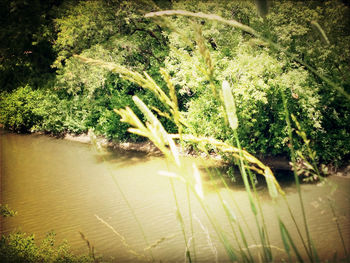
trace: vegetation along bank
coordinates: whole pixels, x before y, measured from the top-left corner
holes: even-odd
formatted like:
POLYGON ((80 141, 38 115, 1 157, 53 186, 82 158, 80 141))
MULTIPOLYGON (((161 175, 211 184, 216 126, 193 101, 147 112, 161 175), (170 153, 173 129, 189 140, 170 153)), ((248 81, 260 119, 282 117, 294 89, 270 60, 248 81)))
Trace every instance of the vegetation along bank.
MULTIPOLYGON (((18 132, 41 131, 52 133, 83 133, 92 128, 96 133, 113 140, 135 142, 143 138, 127 132, 128 125, 120 121, 120 116, 112 110, 130 106, 141 119, 142 116, 132 100, 132 96, 137 95, 151 108, 157 108, 158 114, 167 110, 153 93, 117 73, 85 63, 73 55, 77 54, 86 57, 114 63, 139 73, 145 72, 152 77, 162 90, 167 91, 166 81, 160 72, 161 67, 168 73, 175 88, 179 107, 186 120, 186 132, 212 137, 230 143, 234 143, 232 132, 227 126, 217 98, 222 80, 229 81, 235 98, 239 122, 238 133, 243 147, 253 154, 270 155, 289 154, 288 138, 281 93, 286 97, 289 112, 293 114, 310 141, 309 146, 315 153, 318 162, 341 164, 348 158, 350 149, 349 120, 349 99, 322 79, 325 75, 345 91, 349 92, 349 6, 341 1, 270 1, 268 15, 261 15, 252 1, 162 1, 146 4, 142 1, 38 1, 28 4, 22 1, 3 1, 1 5, 2 15, 5 25, 1 38, 1 79, 0 122, 7 128, 18 132), (226 19, 234 19, 252 28, 262 36, 279 44, 282 48, 278 51, 251 34, 210 20, 201 19, 191 19, 181 16, 162 17, 157 19, 147 18, 143 14, 160 9, 174 9, 217 14, 226 19), (303 62, 313 68, 315 72, 305 67, 303 62)), ((177 126, 164 115, 157 114, 168 133, 177 133, 177 126)), ((305 152, 306 147, 302 138, 295 134, 293 143, 297 150, 305 152)), ((298 129, 296 123, 292 121, 293 133, 298 129)))
MULTIPOLYGON (((257 214, 255 203, 260 204, 250 192, 255 189, 251 170, 265 175, 269 193, 274 200, 284 194, 269 167, 260 162, 256 157, 272 158, 280 156, 291 156, 302 207, 302 200, 297 174, 303 174, 309 180, 319 179, 326 169, 322 164, 338 166, 348 164, 350 153, 350 8, 348 1, 335 0, 323 1, 204 1, 154 1, 146 0, 124 1, 117 0, 99 1, 59 0, 39 1, 6 0, 0 2, 0 14, 2 25, 0 33, 0 122, 4 128, 17 132, 40 132, 59 135, 72 134, 86 134, 89 130, 112 141, 134 143, 150 140, 168 157, 181 167, 175 145, 175 141, 190 149, 221 155, 225 160, 234 162, 239 165, 253 213, 257 214)), ((35 255, 33 262, 41 257, 41 251, 54 241, 50 235, 41 247, 34 247, 31 236, 3 236, 0 245, 7 254, 9 244, 21 242, 32 249, 35 255)), ((262 217, 262 229, 258 220, 264 262, 274 261, 262 217)), ((305 213, 302 209, 307 238, 303 244, 310 262, 319 261, 308 231, 305 213)), ((300 256, 283 222, 278 218, 285 249, 290 260, 290 243, 299 261, 300 256)), ((63 247, 51 254, 56 259, 73 257, 72 262, 81 262, 63 247)), ((217 231, 232 262, 237 258, 223 234, 217 231)), ((253 258, 241 249, 239 256, 245 262, 253 262, 253 258)), ((183 226, 187 260, 192 259, 183 226)), ((196 187, 194 191, 200 201, 203 195, 196 187)), ((231 216, 225 204, 221 199, 224 210, 231 216)), ((349 257, 343 240, 345 258, 349 257)))

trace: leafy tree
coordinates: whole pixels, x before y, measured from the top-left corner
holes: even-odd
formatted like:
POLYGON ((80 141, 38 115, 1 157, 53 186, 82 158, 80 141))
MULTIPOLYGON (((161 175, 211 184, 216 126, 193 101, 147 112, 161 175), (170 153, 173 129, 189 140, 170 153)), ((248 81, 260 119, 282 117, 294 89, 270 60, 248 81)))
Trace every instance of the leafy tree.
POLYGON ((121 140, 132 139, 126 131, 126 125, 119 122, 119 118, 112 109, 124 106, 126 102, 131 103, 131 96, 137 94, 153 105, 158 105, 156 99, 147 92, 132 84, 121 80, 118 75, 109 73, 102 68, 89 66, 72 56, 78 54, 88 57, 127 66, 139 72, 147 70, 156 79, 160 79, 159 68, 168 52, 167 40, 159 26, 151 21, 144 18, 142 13, 152 10, 154 4, 145 5, 144 1, 70 1, 62 5, 59 15, 55 22, 58 35, 55 46, 58 56, 54 64, 58 70, 56 88, 64 91, 72 97, 87 98, 91 102, 98 101, 105 105, 105 110, 97 105, 97 110, 102 116, 95 116, 89 124, 108 137, 121 140))
MULTIPOLYGON (((124 66, 140 73, 146 72, 166 91, 167 87, 158 71, 164 66, 170 74, 179 96, 179 106, 187 117, 191 132, 219 138, 232 142, 232 133, 227 127, 219 97, 221 83, 225 80, 229 81, 236 101, 240 124, 238 132, 244 147, 251 151, 266 154, 282 154, 288 151, 288 142, 283 115, 281 92, 285 94, 290 112, 294 114, 311 140, 311 145, 325 161, 339 161, 350 153, 349 112, 350 102, 320 79, 319 75, 326 76, 349 93, 350 83, 348 73, 350 62, 349 5, 340 1, 270 1, 268 13, 261 17, 253 1, 219 1, 215 0, 159 1, 140 0, 136 1, 99 0, 34 1, 30 4, 22 0, 2 2, 3 22, 7 27, 0 32, 2 38, 7 39, 0 44, 1 59, 0 63, 1 79, 4 89, 29 86, 25 88, 15 89, 13 93, 3 93, 0 105, 2 113, 1 121, 8 127, 18 130, 43 130, 53 132, 85 132, 88 128, 95 127, 96 131, 108 137, 120 140, 136 139, 127 134, 125 124, 121 124, 113 109, 129 105, 136 110, 129 96, 136 95, 151 106, 165 110, 151 92, 120 78, 118 74, 111 74, 102 68, 85 64, 76 58, 75 54, 124 66), (250 34, 216 22, 177 16, 154 19, 145 18, 144 13, 160 9, 177 9, 216 14, 228 19, 234 19, 253 28, 266 38, 276 42, 283 47, 283 52, 275 50, 250 34), (36 87, 48 87, 50 76, 54 82, 53 90, 34 93, 36 87), (316 70, 312 72, 304 67, 305 63, 316 70), (39 107, 30 101, 41 101, 39 107)), ((176 131, 175 125, 161 117, 163 123, 169 131, 176 131)), ((303 148, 303 140, 295 142, 296 146, 303 148)))
MULTIPOLYGON (((286 1, 271 4, 270 12, 266 20, 266 30, 271 31, 270 35, 285 46, 292 53, 296 55, 314 68, 322 75, 328 76, 336 83, 341 86, 349 93, 350 91, 350 79, 347 73, 350 69, 350 10, 349 5, 340 1, 307 1, 309 2, 298 1, 294 2, 286 1)), ((320 97, 320 105, 319 110, 322 116, 322 131, 312 137, 316 147, 325 160, 339 161, 342 157, 350 154, 350 150, 348 146, 350 142, 350 133, 348 128, 350 125, 349 110, 350 106, 350 101, 345 98, 327 85, 321 80, 317 76, 313 75, 314 80, 318 83, 318 93, 320 97)), ((286 64, 286 66, 295 66, 295 64, 286 64)))
MULTIPOLYGON (((173 30, 169 35, 170 52, 165 64, 174 74, 173 79, 182 94, 188 94, 187 103, 187 116, 194 132, 208 136, 212 136, 230 141, 233 135, 225 129, 224 116, 210 87, 205 56, 201 50, 201 44, 196 41, 197 22, 201 25, 203 40, 214 64, 213 81, 216 86, 225 79, 231 81, 233 93, 236 99, 240 123, 239 134, 244 146, 251 151, 267 154, 278 154, 286 152, 288 142, 283 114, 283 106, 279 92, 284 92, 288 98, 290 110, 302 123, 302 127, 310 135, 314 148, 324 160, 333 161, 349 153, 349 133, 346 129, 349 125, 349 102, 321 81, 318 77, 285 54, 271 49, 248 34, 208 21, 191 22, 191 18, 175 17, 168 20, 173 24, 168 27, 173 29, 187 27, 180 32, 173 30), (328 143, 338 136, 334 133, 339 134, 336 150, 328 143), (341 128, 335 132, 334 127, 341 128)), ((272 2, 269 14, 263 19, 258 16, 254 5, 248 2, 231 3, 227 4, 214 1, 176 2, 175 9, 218 14, 228 19, 232 18, 251 26, 269 38, 285 47, 287 52, 294 54, 316 68, 321 74, 330 76, 336 68, 336 63, 342 63, 342 68, 349 67, 344 62, 349 58, 347 51, 342 54, 341 49, 349 50, 347 38, 349 35, 344 27, 349 19, 344 17, 348 14, 347 8, 339 2, 319 2, 313 1, 305 5, 304 2, 276 1, 272 2), (330 47, 322 44, 320 33, 312 30, 312 21, 318 20, 327 25, 329 32, 340 24, 340 32, 337 28, 333 37, 339 40, 341 48, 330 47), (338 56, 343 59, 332 60, 332 56, 338 56), (334 14, 326 18, 323 14, 334 14), (314 41, 309 41, 318 38, 314 47, 314 41), (329 18, 337 16, 334 20, 329 18)), ((339 70, 334 76, 336 81, 342 77, 339 70)), ((341 85, 347 87, 346 82, 337 82, 341 85)), ((303 147, 301 141, 298 147, 303 147)))

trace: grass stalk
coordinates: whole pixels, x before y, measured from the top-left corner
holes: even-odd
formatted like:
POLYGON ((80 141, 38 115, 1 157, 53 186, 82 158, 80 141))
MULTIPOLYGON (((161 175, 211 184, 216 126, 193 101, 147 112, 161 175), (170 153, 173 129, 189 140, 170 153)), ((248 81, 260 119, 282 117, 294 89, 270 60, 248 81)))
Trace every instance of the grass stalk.
POLYGON ((262 244, 264 248, 266 251, 266 255, 268 255, 268 259, 272 260, 271 243, 270 245, 269 237, 265 220, 263 211, 261 205, 260 199, 257 192, 251 170, 249 168, 248 170, 247 169, 248 173, 253 190, 253 191, 258 208, 262 223, 262 227, 261 230, 263 239, 262 241, 263 243, 262 244))
POLYGON ((90 258, 92 258, 94 263, 99 261, 96 259, 94 246, 91 243, 82 232, 79 231, 79 233, 82 239, 86 244, 89 250, 89 254, 90 258))
MULTIPOLYGON (((251 252, 249 247, 243 230, 238 220, 236 219, 231 210, 226 203, 219 191, 217 187, 217 184, 214 179, 211 172, 206 168, 207 174, 208 174, 213 187, 215 191, 218 196, 222 206, 228 219, 233 235, 242 257, 242 262, 254 262, 251 252), (245 247, 245 249, 248 253, 248 257, 242 248, 242 246, 239 241, 238 237, 232 223, 233 220, 239 229, 239 232, 241 236, 241 239, 245 247)), ((231 192, 230 194, 231 198, 233 201, 245 223, 247 228, 249 231, 251 236, 255 243, 257 243, 253 234, 252 233, 250 228, 245 219, 242 212, 234 198, 233 197, 231 192)), ((229 188, 227 184, 224 179, 217 170, 215 170, 220 177, 226 188, 226 189, 230 189, 229 188)), ((201 150, 205 152, 205 153, 209 155, 209 154, 205 148, 204 146, 201 150)))
POLYGON ((224 210, 231 228, 231 230, 242 257, 242 262, 254 262, 253 258, 246 239, 244 233, 243 229, 241 228, 240 224, 236 218, 236 217, 226 203, 219 191, 217 187, 217 185, 214 181, 212 174, 209 171, 208 174, 211 181, 215 191, 219 198, 221 204, 224 210), (248 256, 245 253, 242 248, 242 246, 239 240, 236 232, 233 225, 233 221, 236 224, 239 229, 240 235, 241 233, 241 238, 246 250, 247 250, 248 256))
POLYGON ((195 193, 199 202, 200 203, 202 208, 214 229, 216 233, 224 247, 232 263, 233 262, 237 262, 238 258, 232 246, 230 245, 228 240, 223 230, 221 230, 217 223, 215 217, 214 219, 213 213, 211 213, 209 209, 197 194, 195 193))
POLYGON ((329 204, 330 207, 334 218, 335 218, 335 222, 340 239, 343 247, 344 252, 347 262, 350 262, 350 259, 348 251, 347 251, 345 243, 340 226, 338 221, 338 217, 336 215, 334 207, 330 198, 328 198, 329 204))
MULTIPOLYGON (((196 198, 199 202, 203 210, 210 222, 212 226, 220 241, 223 245, 229 257, 231 262, 236 262, 238 258, 234 249, 230 244, 223 230, 222 230, 217 222, 216 218, 214 217, 214 213, 211 212, 209 207, 208 207, 204 201, 204 197, 203 196, 194 185, 189 182, 189 181, 184 179, 183 177, 177 176, 175 177, 181 179, 181 181, 187 184, 188 184, 189 188, 193 193, 196 198)), ((188 252, 188 247, 187 250, 188 252)))
MULTIPOLYGON (((231 192, 230 191, 230 195, 231 199, 235 206, 238 212, 243 220, 244 223, 254 243, 257 244, 257 242, 254 235, 253 234, 250 227, 245 219, 245 218, 242 211, 236 201, 231 192)), ((228 186, 223 177, 221 177, 221 179, 224 185, 227 190, 230 190, 228 186)))
POLYGON ((193 226, 192 209, 191 204, 190 191, 190 187, 187 182, 186 185, 186 192, 187 196, 188 208, 190 220, 191 235, 192 239, 192 245, 193 257, 195 263, 196 261, 196 250, 195 243, 194 230, 193 226))
POLYGON ((317 254, 315 255, 312 247, 310 234, 309 232, 306 215, 300 185, 299 178, 296 171, 296 161, 294 148, 293 143, 292 129, 291 124, 290 117, 287 105, 287 101, 284 93, 281 90, 281 97, 282 97, 285 114, 285 118, 287 126, 291 154, 291 158, 293 166, 293 172, 297 190, 303 219, 305 231, 307 239, 308 249, 308 253, 307 253, 311 262, 314 262, 314 256, 317 257, 317 254))
MULTIPOLYGON (((147 246, 149 246, 149 242, 146 235, 142 225, 129 201, 121 187, 110 166, 106 160, 104 156, 102 156, 103 163, 107 165, 106 166, 108 173, 111 177, 113 182, 117 188, 126 204, 131 212, 133 217, 136 222, 145 242, 147 246)), ((99 153, 100 148, 101 148, 97 142, 95 134, 91 131, 89 131, 92 144, 93 144, 95 148, 99 153)), ((153 261, 155 260, 151 249, 150 248, 149 253, 153 261)))
POLYGON ((236 141, 237 147, 240 151, 240 155, 241 157, 239 161, 239 166, 243 180, 247 194, 249 199, 251 210, 253 213, 255 220, 256 225, 258 229, 259 235, 261 241, 263 246, 262 246, 264 258, 265 263, 266 262, 271 262, 272 260, 272 255, 270 249, 267 248, 265 243, 265 239, 264 235, 263 230, 260 226, 259 220, 258 219, 258 215, 256 207, 249 183, 247 174, 245 169, 244 160, 241 151, 242 150, 238 136, 237 130, 234 130, 234 136, 236 141))
POLYGON ((290 248, 288 244, 289 243, 293 249, 297 257, 298 261, 298 262, 302 263, 304 262, 301 256, 288 231, 284 224, 280 218, 278 218, 281 235, 285 249, 288 255, 289 259, 291 259, 290 252, 290 248))
MULTIPOLYGON (((112 175, 112 178, 114 183, 117 187, 121 194, 124 200, 131 212, 139 228, 145 242, 147 246, 150 246, 150 244, 144 230, 142 225, 136 214, 134 209, 132 207, 121 187, 114 175, 112 175)), ((150 248, 149 252, 152 259, 154 262, 154 258, 152 250, 150 248)))
POLYGON ((97 215, 94 216, 102 223, 106 226, 120 239, 122 243, 129 253, 130 253, 138 258, 143 260, 147 259, 144 255, 140 254, 131 248, 131 247, 126 241, 125 237, 121 235, 118 231, 114 230, 116 229, 108 223, 97 215))
POLYGON ((215 262, 218 263, 218 257, 217 250, 213 243, 208 230, 202 223, 198 217, 197 218, 196 214, 193 214, 194 219, 197 220, 198 223, 201 228, 202 229, 206 236, 207 242, 213 253, 215 257, 215 262))
POLYGON ((192 262, 192 261, 189 248, 188 247, 187 237, 186 234, 184 222, 181 212, 177 197, 175 188, 173 180, 173 178, 169 178, 170 183, 176 207, 176 216, 180 224, 180 225, 184 240, 186 249, 186 255, 190 263, 192 262))
POLYGON ((290 215, 295 226, 298 234, 302 243, 303 246, 309 258, 313 257, 312 256, 310 253, 310 251, 308 249, 303 236, 301 232, 300 228, 294 216, 293 212, 287 199, 284 195, 283 198, 283 199, 285 203, 287 206, 289 214, 290 215))
MULTIPOLYGON (((216 218, 214 217, 214 213, 211 212, 210 209, 204 201, 204 196, 198 190, 190 181, 186 180, 181 176, 169 176, 171 177, 175 177, 179 179, 183 182, 188 185, 189 188, 193 193, 196 198, 199 202, 203 210, 210 222, 221 243, 222 243, 229 257, 232 262, 236 262, 237 260, 237 256, 234 249, 233 248, 230 244, 223 230, 222 230, 217 222, 216 218)), ((188 248, 185 250, 188 251, 188 248)), ((173 189, 175 189, 174 186, 173 189)))

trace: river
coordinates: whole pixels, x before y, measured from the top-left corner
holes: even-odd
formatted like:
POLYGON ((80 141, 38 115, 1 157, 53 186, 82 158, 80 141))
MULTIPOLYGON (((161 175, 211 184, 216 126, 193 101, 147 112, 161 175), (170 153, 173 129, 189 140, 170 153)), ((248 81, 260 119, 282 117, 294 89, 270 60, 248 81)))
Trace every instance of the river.
MULTIPOLYGON (((179 221, 176 216, 176 206, 169 178, 158 174, 161 169, 179 173, 192 174, 192 162, 196 162, 204 176, 204 199, 221 228, 231 238, 230 226, 218 197, 203 168, 207 166, 209 162, 190 158, 182 159, 185 169, 180 171, 160 157, 148 157, 145 153, 105 150, 102 154, 95 151, 91 145, 59 139, 41 135, 20 135, 1 132, 1 202, 18 212, 17 216, 1 220, 1 233, 8 233, 18 230, 28 233, 35 233, 37 239, 41 240, 49 232, 53 230, 56 234, 57 242, 67 239, 75 253, 88 253, 88 248, 78 232, 82 232, 95 248, 96 254, 108 259, 114 258, 115 262, 134 262, 140 260, 130 250, 149 256, 149 250, 143 251, 148 246, 155 245, 151 250, 155 260, 165 262, 185 262, 185 244, 179 221), (143 228, 148 244, 144 239, 135 217, 137 217, 143 228)), ((308 184, 302 185, 302 192, 311 236, 322 260, 331 259, 336 251, 340 259, 344 254, 336 223, 340 226, 344 240, 348 250, 350 241, 350 178, 331 176, 324 185, 308 184), (330 203, 334 205, 335 217, 331 212, 330 203)), ((197 262, 224 262, 228 260, 227 256, 200 204, 191 192, 190 196, 194 233, 194 238, 190 238, 190 220, 188 210, 188 197, 185 184, 179 180, 173 179, 177 199, 185 225, 185 232, 190 243, 195 242, 197 262)), ((271 243, 278 259, 288 257, 278 249, 283 247, 276 218, 277 213, 290 230, 293 237, 299 240, 284 202, 280 199, 274 206, 264 185, 259 184, 258 189, 271 243)), ((220 184, 218 191, 234 210, 231 199, 235 199, 241 209, 242 214, 237 213, 237 220, 245 220, 256 237, 255 220, 250 210, 248 198, 242 185, 231 183, 228 190, 220 184)), ((302 219, 298 196, 295 185, 289 179, 291 175, 279 176, 296 219, 302 225, 302 219)), ((253 238, 247 233, 248 241, 253 250, 258 250, 253 238)))

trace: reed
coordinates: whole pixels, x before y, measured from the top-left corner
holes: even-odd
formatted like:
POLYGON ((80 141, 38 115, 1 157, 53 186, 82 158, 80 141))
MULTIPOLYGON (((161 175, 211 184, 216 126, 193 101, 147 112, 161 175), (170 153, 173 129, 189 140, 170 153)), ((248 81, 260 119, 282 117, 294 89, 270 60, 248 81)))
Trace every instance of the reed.
POLYGON ((334 220, 336 225, 339 236, 340 239, 342 244, 345 256, 347 261, 350 261, 350 256, 345 244, 344 238, 342 233, 341 228, 338 221, 338 217, 336 215, 335 208, 334 210, 334 205, 331 199, 329 197, 328 199, 329 205, 335 220, 334 220))
MULTIPOLYGON (((236 112, 235 99, 228 81, 223 81, 219 90, 214 79, 215 64, 206 45, 199 26, 193 23, 195 30, 195 41, 203 63, 201 70, 207 78, 214 97, 219 101, 219 106, 224 114, 227 125, 233 134, 235 144, 232 145, 214 138, 204 137, 186 133, 188 126, 185 115, 179 110, 175 87, 172 83, 170 75, 164 68, 160 72, 169 90, 169 95, 145 72, 141 74, 119 65, 98 60, 77 56, 83 61, 92 65, 101 66, 119 74, 123 78, 133 82, 145 89, 152 91, 157 98, 162 102, 167 111, 163 112, 155 107, 151 109, 140 99, 135 95, 132 100, 148 121, 142 122, 136 114, 128 107, 114 110, 120 116, 122 121, 130 125, 129 132, 145 137, 154 143, 168 160, 175 163, 178 168, 183 168, 176 143, 188 142, 196 144, 200 150, 206 151, 206 145, 216 149, 218 153, 230 155, 237 163, 249 201, 250 210, 254 217, 258 235, 256 239, 243 216, 242 222, 238 219, 230 205, 223 197, 218 190, 211 174, 209 176, 219 199, 222 208, 226 215, 235 244, 232 243, 205 201, 200 172, 197 167, 193 166, 193 179, 177 174, 161 170, 160 175, 169 177, 170 184, 176 207, 176 216, 180 225, 185 245, 185 261, 193 262, 197 260, 193 223, 193 215, 190 196, 191 192, 198 201, 226 252, 231 262, 256 262, 251 247, 258 248, 258 257, 264 262, 270 262, 274 261, 273 245, 270 243, 267 225, 258 192, 255 185, 253 172, 264 176, 270 197, 275 205, 275 211, 281 238, 285 253, 290 263, 295 259, 299 262, 320 262, 318 254, 311 237, 297 170, 296 161, 297 155, 304 160, 319 180, 324 180, 316 164, 316 154, 311 149, 306 134, 295 117, 289 113, 288 106, 285 94, 281 91, 284 110, 284 117, 288 131, 290 156, 294 170, 294 176, 303 222, 303 229, 298 225, 284 192, 270 168, 254 156, 242 148, 237 131, 239 127, 239 120, 236 112), (286 203, 288 210, 306 254, 308 258, 304 258, 288 228, 280 217, 276 203, 280 197, 286 203), (179 180, 186 185, 190 230, 190 235, 186 232, 187 228, 179 204, 174 184, 175 179, 179 180), (293 143, 292 123, 290 118, 292 118, 297 128, 296 132, 304 143, 310 163, 301 152, 296 152, 293 143), (160 116, 165 117, 173 121, 178 129, 177 135, 168 133, 152 110, 160 116), (250 235, 256 244, 251 246, 247 240, 250 235), (243 230, 242 223, 246 224, 249 235, 243 230)), ((197 13, 179 10, 168 10, 145 14, 147 18, 177 15, 212 20, 238 28, 260 39, 273 49, 284 52, 291 58, 299 62, 344 96, 350 100, 350 95, 342 88, 294 55, 287 52, 278 44, 263 37, 253 29, 234 20, 228 20, 216 15, 197 13)), ((202 229, 206 234, 209 246, 217 259, 217 251, 211 240, 209 233, 196 216, 194 218, 199 222, 202 229)), ((343 245, 345 256, 349 258, 339 224, 336 225, 343 245)), ((243 215, 240 208, 232 196, 232 201, 238 212, 243 215)), ((318 24, 314 23, 322 35, 326 39, 318 24)), ((225 187, 228 188, 227 183, 223 180, 225 187)), ((155 247, 148 244, 149 248, 155 247)), ((334 215, 334 210, 331 206, 334 215)))
MULTIPOLYGON (((121 186, 120 185, 111 168, 107 163, 104 157, 102 155, 102 159, 106 166, 113 181, 113 182, 121 194, 122 197, 124 201, 130 210, 132 214, 132 215, 136 222, 142 235, 144 240, 147 247, 151 246, 150 245, 148 240, 141 222, 140 221, 135 212, 121 186)), ((101 153, 102 148, 100 143, 97 140, 96 136, 92 130, 89 130, 89 134, 91 141, 92 144, 98 153, 101 153)), ((122 242, 128 249, 128 251, 135 251, 130 248, 130 246, 125 242, 125 238, 123 237, 109 225, 103 220, 100 217, 96 216, 97 219, 101 222, 108 226, 115 233, 119 236, 122 242)), ((153 254, 151 249, 148 250, 148 251, 153 261, 154 259, 153 254)), ((141 256, 137 253, 138 252, 133 253, 133 254, 139 257, 141 256)))
POLYGON ((79 232, 80 235, 82 239, 86 244, 89 250, 89 256, 93 261, 94 262, 98 262, 98 260, 96 259, 94 246, 91 243, 85 236, 82 232, 79 232))
MULTIPOLYGON (((129 253, 135 256, 140 260, 148 260, 148 258, 143 254, 141 254, 136 251, 127 243, 126 238, 122 235, 112 226, 100 217, 97 215, 94 216, 99 220, 99 221, 110 229, 118 238, 129 253)), ((149 245, 145 251, 155 247, 155 245, 149 245)))
MULTIPOLYGON (((266 227, 261 227, 259 222, 256 202, 253 197, 246 170, 246 167, 250 167, 246 163, 254 164, 259 167, 252 166, 254 170, 258 171, 267 178, 269 190, 272 196, 275 197, 278 195, 278 191, 284 194, 273 174, 270 168, 266 166, 256 158, 247 152, 241 149, 239 144, 238 135, 236 135, 238 146, 237 148, 211 138, 197 138, 191 135, 181 135, 182 140, 199 141, 203 142, 207 141, 226 152, 232 152, 235 157, 239 160, 241 172, 250 202, 251 209, 256 219, 256 223, 259 230, 259 234, 262 244, 264 259, 266 261, 272 261, 272 255, 269 243, 266 237, 266 227)), ((127 122, 133 127, 129 131, 146 137, 153 141, 162 152, 179 166, 181 166, 173 139, 180 139, 180 135, 168 135, 157 119, 142 101, 136 97, 132 97, 136 104, 146 117, 149 122, 144 125, 132 111, 131 109, 120 110, 116 111, 121 115, 123 121, 127 122)), ((226 236, 217 224, 215 219, 208 208, 203 201, 203 196, 198 169, 194 169, 195 184, 193 185, 186 180, 186 178, 182 178, 196 195, 212 224, 231 259, 235 260, 237 257, 236 253, 229 242, 226 236)), ((178 204, 175 190, 171 179, 171 184, 177 208, 177 217, 180 223, 186 245, 186 251, 189 251, 186 240, 187 240, 183 219, 178 204)), ((242 228, 240 228, 241 235, 246 247, 248 247, 242 228)), ((241 250, 242 257, 246 262, 248 258, 241 250)), ((187 254, 190 261, 190 254, 187 254)), ((232 104, 229 108, 232 109, 232 104)), ((228 216, 230 219, 230 212, 228 216)), ((224 205, 222 207, 228 207, 224 205)))
MULTIPOLYGON (((260 239, 262 244, 264 259, 266 262, 270 262, 272 259, 272 255, 268 239, 265 222, 260 203, 258 198, 253 199, 247 174, 245 167, 244 159, 241 153, 242 149, 241 148, 239 139, 237 131, 238 125, 238 119, 236 113, 236 109, 234 99, 231 90, 227 81, 224 81, 222 85, 223 94, 223 98, 227 116, 230 126, 233 131, 237 146, 240 151, 240 159, 239 166, 244 183, 250 202, 252 211, 254 215, 259 232, 260 239), (262 223, 262 228, 258 219, 257 214, 256 206, 258 206, 261 215, 262 223)), ((278 196, 277 189, 270 175, 265 174, 266 180, 269 192, 271 197, 275 198, 278 196)), ((250 171, 248 170, 249 179, 253 188, 253 191, 257 197, 257 195, 254 183, 250 171)), ((244 237, 244 233, 242 235, 243 240, 247 248, 247 244, 244 237)))
MULTIPOLYGON (((304 225, 304 227, 307 239, 307 247, 306 251, 308 255, 311 262, 318 261, 317 258, 318 258, 317 253, 313 247, 313 246, 308 226, 306 213, 302 196, 299 179, 298 175, 296 171, 297 167, 296 166, 296 157, 294 148, 293 144, 292 125, 291 127, 290 115, 288 109, 287 101, 283 92, 281 92, 281 97, 282 97, 285 114, 285 118, 288 130, 289 141, 291 157, 293 168, 293 172, 300 203, 300 208, 301 208, 304 225)), ((299 253, 295 250, 296 255, 299 257, 299 253)))
POLYGON ((306 134, 302 129, 301 125, 293 114, 291 114, 291 117, 295 124, 297 128, 296 131, 297 134, 302 140, 306 149, 307 159, 304 155, 300 150, 296 151, 296 155, 301 159, 303 163, 301 164, 306 167, 307 175, 309 175, 309 180, 319 180, 323 182, 324 178, 321 174, 316 162, 316 152, 311 149, 310 144, 310 140, 308 139, 306 134), (311 163, 307 160, 311 160, 311 163))
MULTIPOLYGON (((284 193, 273 174, 271 169, 251 154, 241 148, 236 130, 238 126, 238 120, 235 111, 234 100, 228 89, 228 83, 223 83, 223 94, 225 94, 224 104, 227 112, 227 117, 236 139, 237 147, 228 144, 212 138, 198 137, 188 134, 168 134, 158 119, 151 111, 138 97, 134 96, 133 99, 135 103, 147 119, 146 124, 142 123, 136 115, 130 108, 120 109, 115 111, 121 116, 121 120, 131 125, 130 132, 146 137, 152 141, 163 153, 167 158, 175 163, 178 167, 182 167, 179 156, 175 143, 175 139, 192 142, 208 144, 215 147, 225 153, 231 153, 233 157, 237 159, 246 190, 249 200, 251 210, 255 218, 261 244, 263 260, 267 262, 272 262, 273 258, 261 207, 257 198, 253 196, 253 191, 257 197, 256 188, 251 189, 251 184, 253 180, 251 173, 246 171, 252 170, 265 176, 269 192, 272 198, 277 198, 279 194, 284 195, 284 193), (258 219, 258 212, 261 214, 262 222, 258 219)), ((185 230, 185 226, 182 214, 180 210, 173 182, 173 178, 181 179, 194 194, 201 205, 231 260, 236 261, 239 257, 242 262, 254 262, 244 231, 240 224, 237 224, 243 245, 238 241, 238 237, 232 226, 232 232, 240 250, 235 250, 224 232, 218 224, 216 218, 205 203, 201 183, 200 175, 198 169, 194 166, 194 174, 195 183, 193 184, 183 177, 175 174, 161 173, 169 177, 170 182, 176 206, 176 215, 181 227, 185 243, 187 260, 192 263, 192 259, 188 245, 188 237, 185 230)), ((225 200, 220 197, 220 201, 230 223, 237 223, 225 200)), ((169 98, 165 93, 157 92, 158 95, 163 97, 163 101, 174 107, 175 103, 168 103, 169 98)), ((154 81, 147 79, 152 86, 152 90, 155 90, 156 85, 154 81)), ((150 85, 143 86, 149 89, 150 85)))

